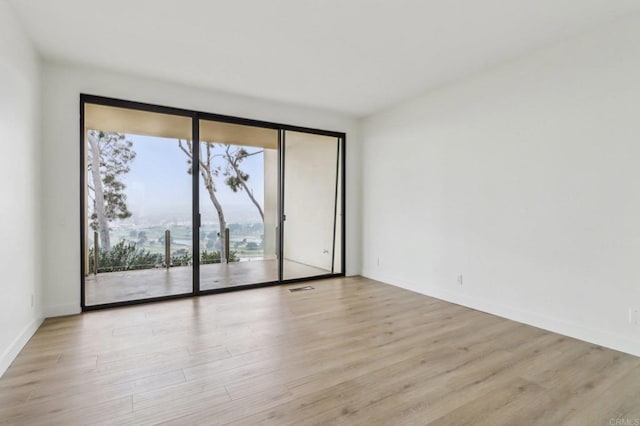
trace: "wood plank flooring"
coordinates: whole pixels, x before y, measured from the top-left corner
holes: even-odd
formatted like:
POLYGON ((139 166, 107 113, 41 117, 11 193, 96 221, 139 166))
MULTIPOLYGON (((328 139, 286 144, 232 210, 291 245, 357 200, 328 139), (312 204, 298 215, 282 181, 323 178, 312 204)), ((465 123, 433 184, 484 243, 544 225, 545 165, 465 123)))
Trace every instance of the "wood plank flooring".
POLYGON ((90 313, 46 320, 0 381, 0 424, 32 425, 45 424, 75 425, 82 424, 124 425, 171 424, 299 425, 304 424, 413 425, 432 424, 541 425, 570 424, 607 425, 619 421, 640 419, 640 358, 625 354, 359 277, 311 282, 316 290, 292 293, 287 290, 302 284, 242 291, 90 313))

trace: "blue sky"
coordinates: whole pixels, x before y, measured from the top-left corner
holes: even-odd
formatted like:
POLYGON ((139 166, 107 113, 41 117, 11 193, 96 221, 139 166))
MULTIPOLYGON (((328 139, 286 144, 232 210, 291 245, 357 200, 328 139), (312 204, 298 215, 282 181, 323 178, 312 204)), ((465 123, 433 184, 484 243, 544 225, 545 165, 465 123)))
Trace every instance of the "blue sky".
MULTIPOLYGON (((172 139, 135 135, 127 135, 127 139, 133 142, 133 148, 137 155, 132 163, 130 172, 122 179, 125 184, 129 207, 134 217, 155 217, 165 216, 169 219, 181 220, 191 216, 191 176, 187 174, 188 167, 186 154, 180 150, 176 139, 172 139)), ((233 193, 224 183, 224 178, 221 176, 216 179, 218 197, 223 207, 228 223, 256 222, 261 220, 257 210, 244 192, 233 193)), ((263 206, 264 178, 263 155, 259 154, 245 159, 242 164, 242 169, 250 175, 248 183, 259 203, 263 206)), ((208 194, 200 178, 200 204, 204 222, 217 222, 217 218, 208 194)), ((248 152, 254 152, 260 149, 253 147, 246 147, 248 152)), ((224 166, 223 159, 217 159, 217 164, 224 166)), ((214 152, 221 153, 221 147, 217 146, 214 152)))

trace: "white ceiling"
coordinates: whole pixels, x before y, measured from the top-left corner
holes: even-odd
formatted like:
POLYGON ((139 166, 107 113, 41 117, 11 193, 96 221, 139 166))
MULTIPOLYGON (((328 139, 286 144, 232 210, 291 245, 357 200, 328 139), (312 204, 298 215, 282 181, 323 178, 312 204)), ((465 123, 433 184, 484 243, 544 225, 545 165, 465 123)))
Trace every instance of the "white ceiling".
POLYGON ((622 16, 640 11, 640 0, 239 0, 11 0, 17 14, 43 56, 59 60, 83 63, 262 98, 325 108, 360 116, 366 115, 423 92, 553 41, 622 16))

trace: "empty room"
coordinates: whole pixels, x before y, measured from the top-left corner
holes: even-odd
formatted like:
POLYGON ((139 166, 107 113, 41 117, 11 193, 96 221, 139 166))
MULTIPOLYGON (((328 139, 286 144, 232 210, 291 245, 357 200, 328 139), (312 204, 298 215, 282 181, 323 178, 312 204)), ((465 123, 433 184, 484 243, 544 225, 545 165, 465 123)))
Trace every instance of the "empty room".
POLYGON ((640 425, 640 3, 636 0, 480 0, 474 1, 258 0, 0 0, 0 181, 2 216, 0 223, 0 425, 312 425, 640 425))

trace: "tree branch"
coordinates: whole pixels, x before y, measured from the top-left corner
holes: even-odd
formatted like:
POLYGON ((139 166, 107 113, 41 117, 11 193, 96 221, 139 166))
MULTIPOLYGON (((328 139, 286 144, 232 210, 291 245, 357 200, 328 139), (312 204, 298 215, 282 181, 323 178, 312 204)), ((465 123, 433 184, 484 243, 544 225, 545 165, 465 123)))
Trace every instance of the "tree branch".
POLYGON ((186 150, 182 144, 182 140, 180 139, 178 139, 178 145, 181 150, 192 160, 193 158, 191 147, 188 148, 190 148, 189 151, 186 150))
POLYGON ((233 156, 229 153, 230 147, 231 146, 227 145, 225 150, 226 154, 225 158, 233 170, 236 176, 237 181, 241 184, 244 190, 252 202, 258 210, 263 222, 264 222, 264 213, 260 205, 254 196, 253 191, 249 189, 245 181, 243 178, 238 166, 238 159, 237 155, 233 156))

